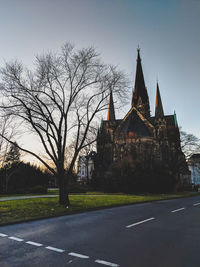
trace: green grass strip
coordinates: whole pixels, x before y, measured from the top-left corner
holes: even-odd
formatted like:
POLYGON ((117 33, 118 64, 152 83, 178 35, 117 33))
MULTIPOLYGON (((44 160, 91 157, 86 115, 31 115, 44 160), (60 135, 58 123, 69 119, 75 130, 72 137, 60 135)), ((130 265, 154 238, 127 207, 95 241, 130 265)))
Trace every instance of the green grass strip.
POLYGON ((91 210, 108 207, 117 206, 128 204, 134 204, 134 203, 151 201, 169 199, 180 197, 185 197, 195 195, 194 193, 181 193, 183 194, 163 195, 127 195, 123 194, 111 195, 70 195, 70 199, 71 205, 69 208, 64 207, 58 204, 58 197, 52 198, 47 198, 25 199, 20 200, 0 201, 0 225, 17 222, 25 221, 35 219, 51 217, 70 214, 91 210))

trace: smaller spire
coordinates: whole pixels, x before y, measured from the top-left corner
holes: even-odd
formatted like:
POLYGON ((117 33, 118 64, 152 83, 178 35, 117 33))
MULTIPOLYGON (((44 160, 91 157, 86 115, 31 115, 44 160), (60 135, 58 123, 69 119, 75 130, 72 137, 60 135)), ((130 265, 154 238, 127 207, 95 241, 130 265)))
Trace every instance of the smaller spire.
POLYGON ((107 120, 110 121, 115 121, 115 114, 114 105, 112 91, 111 89, 110 93, 109 104, 108 111, 107 120))
POLYGON ((156 97, 155 112, 155 117, 164 117, 164 113, 161 99, 159 87, 158 82, 157 83, 156 97))
POLYGON ((174 111, 174 119, 175 127, 178 127, 177 118, 175 110, 174 111))
POLYGON ((138 51, 137 60, 138 61, 142 62, 141 61, 140 52, 140 48, 138 44, 137 53, 138 51))

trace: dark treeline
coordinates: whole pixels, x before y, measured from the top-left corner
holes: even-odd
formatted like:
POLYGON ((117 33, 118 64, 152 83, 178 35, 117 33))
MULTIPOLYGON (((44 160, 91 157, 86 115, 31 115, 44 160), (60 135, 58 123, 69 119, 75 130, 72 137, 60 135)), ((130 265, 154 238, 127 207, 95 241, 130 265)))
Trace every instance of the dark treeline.
POLYGON ((29 164, 31 163, 18 162, 16 163, 8 164, 1 168, 0 171, 0 193, 2 194, 19 193, 46 193, 47 189, 50 179, 52 179, 51 174, 50 174, 46 171, 42 171, 39 167, 29 164))

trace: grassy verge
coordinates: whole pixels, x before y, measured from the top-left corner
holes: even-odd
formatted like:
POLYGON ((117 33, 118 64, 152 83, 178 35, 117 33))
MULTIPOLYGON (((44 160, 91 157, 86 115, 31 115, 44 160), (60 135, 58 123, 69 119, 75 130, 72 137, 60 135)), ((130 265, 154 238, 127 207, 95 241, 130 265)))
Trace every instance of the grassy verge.
POLYGON ((26 199, 20 200, 4 201, 0 202, 0 225, 17 222, 25 221, 35 219, 71 214, 78 212, 108 207, 114 206, 118 206, 128 204, 132 204, 140 202, 153 201, 157 200, 170 199, 180 197, 186 197, 192 195, 189 193, 181 193, 183 194, 171 195, 126 195, 124 194, 96 196, 92 195, 70 195, 71 207, 67 208, 63 207, 58 204, 58 197, 52 198, 48 198, 26 199))

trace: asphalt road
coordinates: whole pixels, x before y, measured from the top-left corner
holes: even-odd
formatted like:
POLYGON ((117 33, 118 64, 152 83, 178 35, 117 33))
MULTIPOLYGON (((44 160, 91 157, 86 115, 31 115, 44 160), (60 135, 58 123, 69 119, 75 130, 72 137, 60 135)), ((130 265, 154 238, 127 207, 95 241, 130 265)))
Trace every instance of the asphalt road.
POLYGON ((101 267, 110 266, 115 267, 119 266, 128 267, 200 267, 200 196, 189 198, 163 201, 126 206, 61 217, 0 227, 0 267, 31 266, 37 266, 41 267, 50 266, 55 267, 59 266, 84 267, 101 267))

